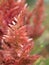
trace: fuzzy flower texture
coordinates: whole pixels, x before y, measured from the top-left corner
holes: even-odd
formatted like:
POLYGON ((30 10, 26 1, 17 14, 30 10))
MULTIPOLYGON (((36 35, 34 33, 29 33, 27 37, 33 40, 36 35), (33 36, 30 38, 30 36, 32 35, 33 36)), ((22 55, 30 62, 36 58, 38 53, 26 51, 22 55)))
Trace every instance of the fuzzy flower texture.
POLYGON ((17 1, 13 0, 2 0, 2 2, 0 4, 0 65, 32 65, 39 57, 39 55, 34 54, 36 55, 30 55, 30 51, 33 49, 34 45, 34 40, 41 36, 44 30, 44 26, 42 24, 44 17, 44 1, 42 0, 37 0, 36 7, 31 11, 29 11, 28 7, 29 8, 25 0, 15 0, 17 1))

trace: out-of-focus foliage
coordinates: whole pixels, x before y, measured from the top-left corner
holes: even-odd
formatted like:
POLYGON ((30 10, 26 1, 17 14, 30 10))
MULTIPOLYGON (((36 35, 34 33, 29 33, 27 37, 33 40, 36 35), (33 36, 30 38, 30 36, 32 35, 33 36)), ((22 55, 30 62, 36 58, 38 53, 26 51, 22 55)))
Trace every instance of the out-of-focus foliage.
MULTIPOLYGON (((46 27, 46 29, 44 33, 43 34, 39 39, 35 40, 35 47, 33 51, 35 51, 30 53, 33 54, 38 53, 42 55, 42 58, 38 59, 38 61, 34 64, 37 65, 49 65, 49 0, 45 0, 45 21, 43 23, 46 27), (43 57, 44 56, 46 57, 43 57), (47 56, 48 56, 48 57, 47 58, 47 56)), ((30 4, 32 5, 31 6, 30 9, 34 8, 34 4, 30 4)), ((33 0, 28 0, 28 1, 32 1, 32 3, 33 3, 34 1, 35 4, 36 0, 35 3, 34 0, 33 0)), ((30 3, 31 2, 29 2, 29 3, 30 3)))
POLYGON ((29 5, 33 5, 34 4, 36 0, 27 0, 27 1, 29 5))

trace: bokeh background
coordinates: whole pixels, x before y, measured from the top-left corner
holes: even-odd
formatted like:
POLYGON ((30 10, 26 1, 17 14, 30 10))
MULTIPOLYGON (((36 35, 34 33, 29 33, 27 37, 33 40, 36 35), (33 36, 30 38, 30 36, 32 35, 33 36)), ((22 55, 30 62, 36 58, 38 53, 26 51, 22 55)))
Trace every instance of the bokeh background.
MULTIPOLYGON (((45 10, 45 14, 46 16, 44 21, 43 24, 46 28, 43 34, 39 39, 35 40, 35 46, 31 53, 32 54, 36 54, 34 53, 42 55, 41 56, 35 63, 34 65, 49 65, 49 0, 44 0, 45 10)), ((30 8, 31 11, 35 6, 35 4, 37 0, 27 0, 28 4, 30 8)))

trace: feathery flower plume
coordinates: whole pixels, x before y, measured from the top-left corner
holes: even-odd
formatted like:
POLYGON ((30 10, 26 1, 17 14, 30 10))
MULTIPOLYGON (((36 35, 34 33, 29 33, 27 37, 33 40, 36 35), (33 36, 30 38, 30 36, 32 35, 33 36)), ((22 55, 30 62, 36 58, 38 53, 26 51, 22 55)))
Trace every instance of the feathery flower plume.
POLYGON ((15 0, 17 1, 13 0, 3 0, 3 1, 0 5, 0 65, 32 65, 39 57, 39 55, 34 54, 36 55, 30 55, 31 48, 32 50, 34 46, 34 40, 33 39, 41 35, 43 31, 43 28, 40 28, 43 26, 41 24, 43 20, 43 7, 44 9, 43 4, 43 0, 40 0, 36 3, 38 3, 36 8, 30 13, 29 14, 28 7, 28 6, 25 0, 15 0), (35 25, 31 25, 30 20, 32 17, 33 19, 33 24, 35 25))

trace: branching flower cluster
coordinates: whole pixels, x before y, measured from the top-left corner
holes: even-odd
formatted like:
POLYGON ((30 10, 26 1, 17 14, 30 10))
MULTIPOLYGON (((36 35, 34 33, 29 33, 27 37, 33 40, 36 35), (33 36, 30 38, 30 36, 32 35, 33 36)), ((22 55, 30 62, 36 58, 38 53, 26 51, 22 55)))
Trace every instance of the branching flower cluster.
POLYGON ((0 65, 32 65, 39 57, 39 55, 34 54, 36 55, 30 55, 31 48, 32 50, 34 47, 34 39, 35 39, 42 35, 42 34, 44 30, 44 26, 43 28, 42 24, 44 17, 44 1, 42 0, 38 0, 38 1, 35 8, 34 7, 33 11, 30 12, 28 9, 28 5, 25 0, 15 0, 17 1, 13 0, 3 0, 3 1, 0 5, 0 65))

